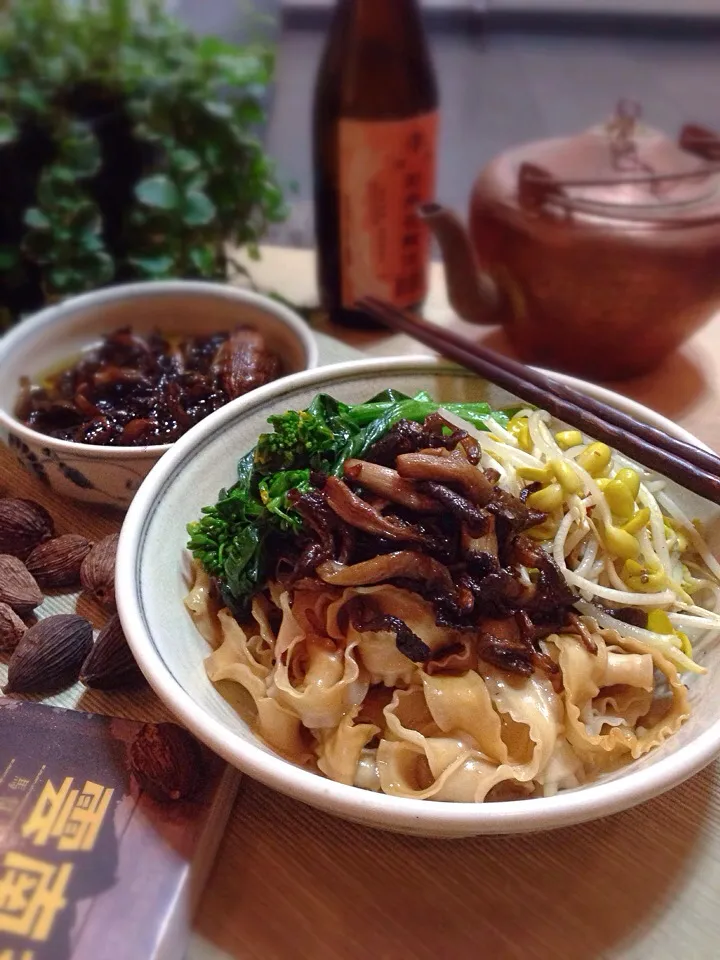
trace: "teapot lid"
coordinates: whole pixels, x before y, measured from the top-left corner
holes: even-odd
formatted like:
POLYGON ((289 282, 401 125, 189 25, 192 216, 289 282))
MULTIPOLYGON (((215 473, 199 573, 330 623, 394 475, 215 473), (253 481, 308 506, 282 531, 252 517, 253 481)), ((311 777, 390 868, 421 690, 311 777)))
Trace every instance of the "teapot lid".
POLYGON ((574 137, 542 141, 514 150, 507 158, 515 169, 519 204, 526 209, 560 208, 567 212, 596 217, 677 226, 704 223, 720 219, 720 138, 710 130, 694 125, 684 126, 677 144, 663 133, 640 124, 641 107, 636 102, 621 100, 615 115, 607 124, 594 127, 574 137))

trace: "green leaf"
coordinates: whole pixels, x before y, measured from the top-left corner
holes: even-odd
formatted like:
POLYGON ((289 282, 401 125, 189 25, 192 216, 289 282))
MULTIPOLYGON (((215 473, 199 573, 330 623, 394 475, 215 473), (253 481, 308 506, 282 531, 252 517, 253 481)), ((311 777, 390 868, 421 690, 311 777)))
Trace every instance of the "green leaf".
POLYGON ((134 135, 140 140, 154 145, 160 143, 163 138, 163 134, 153 128, 148 121, 136 124, 134 128, 134 135))
POLYGON ((16 96, 20 105, 29 110, 36 113, 42 113, 46 111, 47 107, 47 99, 43 91, 34 85, 30 80, 25 81, 21 81, 18 87, 16 96))
POLYGON ((71 267, 64 266, 51 268, 48 273, 48 281, 51 287, 56 291, 62 293, 72 293, 83 289, 83 280, 81 271, 71 267))
POLYGON ((184 173, 193 173, 199 169, 200 165, 200 160, 196 153, 182 148, 173 150, 170 157, 171 163, 180 171, 184 173))
POLYGON ((260 532, 255 528, 249 526, 239 532, 233 540, 228 552, 224 567, 224 572, 230 590, 233 596, 241 596, 245 594, 249 594, 259 579, 258 563, 259 565, 260 532))
POLYGON ((208 173, 203 170, 199 170, 191 175, 185 184, 186 193, 194 191, 204 191, 208 183, 209 179, 208 173))
POLYGON ((75 171, 67 166, 58 164, 48 168, 46 172, 56 184, 66 184, 75 185, 76 178, 75 171))
POLYGON ((189 226, 200 226, 208 224, 214 219, 216 212, 215 206, 207 195, 203 192, 195 190, 189 192, 185 197, 182 216, 185 224, 189 226))
POLYGON ((233 115, 233 108, 232 104, 225 101, 204 101, 204 107, 205 111, 212 116, 221 119, 230 119, 233 115))
POLYGON ((139 270, 144 276, 151 277, 159 277, 169 275, 175 266, 175 259, 170 255, 158 254, 160 255, 150 256, 130 257, 129 262, 139 270))
POLYGON ((125 258, 135 255, 171 256, 176 265, 205 276, 215 276, 225 262, 219 246, 229 236, 241 245, 258 243, 267 224, 281 215, 275 173, 257 136, 258 121, 265 118, 267 88, 274 64, 267 44, 238 44, 211 37, 198 37, 170 14, 164 0, 0 0, 0 149, 16 135, 14 124, 24 130, 19 118, 36 122, 52 139, 55 155, 45 163, 30 202, 46 216, 49 227, 37 220, 24 237, 33 256, 54 267, 78 268, 86 282, 99 269, 94 256, 106 252, 98 212, 78 205, 87 198, 82 181, 97 174, 101 161, 95 126, 82 122, 66 96, 85 80, 121 97, 134 140, 143 153, 143 177, 128 208, 122 240, 125 258))
POLYGON ((152 102, 145 96, 141 99, 130 97, 126 100, 126 110, 128 114, 136 123, 135 131, 136 135, 144 137, 149 133, 154 133, 150 128, 146 128, 144 121, 146 121, 151 117, 152 111, 152 102))
POLYGON ((135 188, 135 194, 138 200, 146 206, 156 209, 168 211, 177 209, 180 203, 180 194, 175 184, 165 174, 158 174, 139 181, 135 188))
POLYGON ((191 262, 198 271, 201 276, 213 276, 216 268, 216 260, 215 251, 210 247, 194 247, 190 250, 189 257, 191 262))
POLYGON ((294 512, 288 502, 287 495, 290 490, 296 490, 304 494, 312 488, 310 482, 310 469, 286 471, 260 481, 258 490, 266 510, 278 518, 281 527, 298 530, 302 527, 302 518, 294 512))
POLYGON ((94 176, 98 171, 101 164, 101 154, 99 142, 93 133, 84 124, 75 124, 69 137, 63 142, 61 151, 63 159, 70 169, 70 173, 76 178, 94 176))
POLYGON ((95 230, 86 230, 79 234, 78 239, 78 244, 86 253, 97 253, 104 252, 104 243, 101 236, 95 230))
POLYGON ((58 86, 62 84, 65 79, 67 70, 67 65, 66 60, 62 57, 49 57, 44 63, 45 78, 50 81, 53 85, 58 86))
POLYGON ((98 236, 101 233, 102 225, 100 214, 96 206, 92 201, 83 199, 68 209, 65 220, 73 230, 79 233, 98 236))
POLYGON ((213 168, 220 165, 223 155, 220 145, 214 142, 210 141, 200 147, 206 167, 213 168))
POLYGON ((127 32, 131 24, 131 12, 128 0, 108 0, 108 11, 113 32, 118 37, 124 36, 127 32))
POLYGON ((0 113, 0 147, 16 140, 18 135, 18 130, 16 125, 12 118, 7 113, 0 113))
POLYGON ((218 56, 217 61, 218 66, 227 80, 238 86, 259 81, 263 82, 267 80, 267 71, 263 63, 254 55, 250 55, 239 52, 235 52, 218 56))
POLYGON ((261 124, 265 115, 264 107, 253 97, 248 97, 235 103, 233 112, 236 120, 240 121, 245 125, 249 127, 255 126, 261 124))
POLYGON ((201 38, 196 47, 196 51, 201 58, 206 59, 211 59, 224 54, 233 54, 236 49, 233 45, 216 36, 208 35, 201 38))
POLYGON ((31 207, 26 210, 23 218, 25 225, 34 230, 46 230, 50 229, 51 224, 46 214, 36 207, 31 207))
POLYGON ((93 255, 94 263, 94 284, 105 284, 109 282, 114 278, 115 272, 115 263, 112 257, 106 252, 99 252, 93 255))

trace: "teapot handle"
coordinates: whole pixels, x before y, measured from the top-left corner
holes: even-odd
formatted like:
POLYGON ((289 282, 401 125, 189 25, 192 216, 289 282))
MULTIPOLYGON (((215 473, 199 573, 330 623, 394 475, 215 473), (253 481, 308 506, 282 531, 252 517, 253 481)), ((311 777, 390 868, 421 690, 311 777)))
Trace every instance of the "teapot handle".
MULTIPOLYGON (((609 187, 620 187, 627 184, 638 185, 646 184, 652 192, 662 185, 720 173, 720 138, 701 127, 692 127, 693 134, 685 141, 692 144, 690 151, 710 160, 707 166, 677 173, 646 173, 642 175, 604 177, 556 179, 545 168, 526 162, 519 167, 517 193, 520 206, 530 212, 539 213, 549 205, 553 205, 564 212, 566 217, 572 217, 573 213, 596 213, 599 205, 582 197, 569 195, 566 188, 609 187)), ((619 205, 615 208, 605 203, 602 208, 603 216, 610 219, 646 221, 647 217, 643 209, 633 210, 629 205, 619 205)), ((684 223, 696 223, 715 222, 717 218, 715 212, 709 216, 701 215, 692 220, 686 218, 684 223)))
POLYGON ((681 149, 711 161, 720 161, 720 135, 708 128, 695 124, 685 124, 681 130, 679 138, 679 145, 681 149))

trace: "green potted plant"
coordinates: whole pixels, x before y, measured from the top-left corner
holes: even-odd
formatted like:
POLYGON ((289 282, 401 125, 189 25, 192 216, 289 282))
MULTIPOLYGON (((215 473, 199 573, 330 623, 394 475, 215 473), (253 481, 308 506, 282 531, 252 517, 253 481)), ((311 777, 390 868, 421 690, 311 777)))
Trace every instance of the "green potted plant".
POLYGON ((239 47, 213 37, 198 37, 164 10, 162 0, 17 0, 0 14, 0 319, 6 323, 46 302, 112 282, 175 277, 225 279, 230 267, 228 249, 247 246, 253 254, 268 224, 284 219, 283 193, 259 137, 265 118, 265 100, 273 66, 271 49, 259 42, 239 47))

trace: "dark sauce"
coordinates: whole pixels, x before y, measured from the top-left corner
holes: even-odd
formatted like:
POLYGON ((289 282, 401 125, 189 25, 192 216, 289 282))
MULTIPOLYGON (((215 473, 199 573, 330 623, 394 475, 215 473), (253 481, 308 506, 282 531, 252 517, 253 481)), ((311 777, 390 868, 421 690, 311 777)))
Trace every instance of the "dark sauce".
POLYGON ((198 422, 233 399, 282 376, 281 360, 268 348, 262 335, 248 326, 202 336, 176 337, 156 332, 140 337, 127 326, 103 338, 99 345, 82 354, 77 361, 45 376, 37 385, 23 377, 15 415, 28 426, 53 438, 94 445, 127 446, 161 445, 174 442, 198 422))

